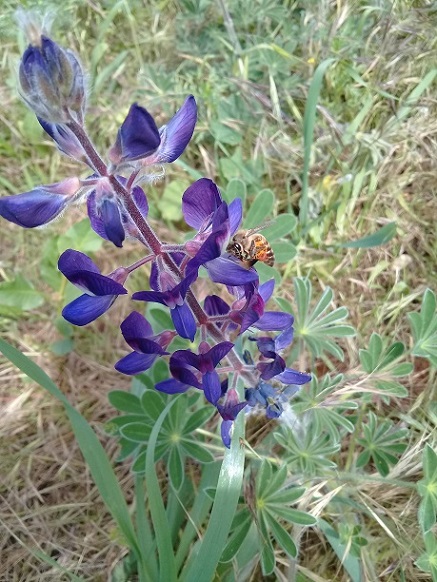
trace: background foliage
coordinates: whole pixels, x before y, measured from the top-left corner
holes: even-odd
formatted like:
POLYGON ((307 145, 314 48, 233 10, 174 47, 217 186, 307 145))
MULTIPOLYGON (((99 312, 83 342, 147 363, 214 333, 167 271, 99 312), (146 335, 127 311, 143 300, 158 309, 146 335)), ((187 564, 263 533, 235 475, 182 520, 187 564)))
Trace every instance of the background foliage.
MULTIPOLYGON (((201 116, 191 146, 165 179, 148 192, 152 216, 164 240, 179 241, 174 233, 183 228, 179 197, 190 182, 203 174, 216 180, 227 199, 239 194, 245 201, 245 226, 252 227, 265 217, 278 218, 266 235, 272 241, 279 268, 260 267, 260 278, 276 277, 280 289, 278 305, 296 316, 295 341, 289 360, 318 375, 296 398, 281 425, 248 418, 244 451, 248 461, 235 521, 217 573, 222 579, 296 576, 296 580, 426 580, 437 576, 435 525, 437 479, 435 370, 437 365, 436 266, 436 40, 437 15, 431 2, 227 0, 66 2, 56 16, 53 38, 77 50, 90 74, 89 128, 99 149, 108 148, 132 101, 145 105, 159 121, 169 118, 189 92, 197 97, 201 116)), ((134 472, 141 474, 154 424, 168 403, 159 396, 149 417, 141 403, 148 379, 140 379, 127 397, 128 381, 111 370, 115 360, 126 352, 116 328, 130 306, 122 303, 107 317, 85 329, 73 329, 56 316, 72 293, 56 270, 57 257, 68 246, 94 255, 106 273, 120 263, 120 254, 92 234, 86 220, 71 226, 84 210, 78 209, 75 217, 66 216, 46 230, 25 231, 1 222, 0 325, 2 336, 40 364, 90 423, 115 459, 135 455, 134 472), (108 391, 111 404, 121 412, 116 418, 108 403, 108 391), (108 435, 120 435, 120 449, 108 435)), ((119 572, 125 538, 101 502, 81 456, 63 409, 2 359, 2 463, 0 520, 3 580, 60 580, 59 568, 41 560, 40 550, 83 579, 103 580, 102 570, 119 572)), ((18 3, 5 0, 0 18, 1 45, 0 188, 5 196, 74 174, 74 163, 59 156, 17 96, 15 71, 25 41, 18 39, 12 15, 18 3)), ((195 415, 185 418, 178 400, 153 436, 160 484, 169 482, 168 510, 175 528, 184 519, 175 508, 192 501, 201 466, 206 466, 200 491, 214 489, 222 450, 211 436, 216 430, 194 395, 188 403, 195 415)), ((197 533, 195 528, 180 541, 173 568, 180 568, 197 533)), ((126 492, 137 481, 126 459, 116 469, 126 492)), ((205 492, 199 498, 197 527, 203 523, 209 497, 205 492)), ((127 243, 122 251, 123 262, 133 262, 139 251, 127 243)), ((149 314, 156 325, 165 327, 164 313, 155 308, 149 314)), ((28 7, 56 8, 56 2, 26 2, 28 7)), ((163 372, 157 366, 153 372, 155 382, 163 372)))

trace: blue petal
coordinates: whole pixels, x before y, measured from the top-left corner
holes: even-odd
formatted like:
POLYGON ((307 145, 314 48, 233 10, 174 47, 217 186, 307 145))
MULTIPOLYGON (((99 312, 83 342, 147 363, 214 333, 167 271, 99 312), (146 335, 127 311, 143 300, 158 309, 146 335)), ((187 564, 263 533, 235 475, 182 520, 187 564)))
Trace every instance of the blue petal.
POLYGON ((221 385, 219 377, 216 371, 205 372, 202 377, 202 384, 205 396, 208 401, 215 405, 221 396, 221 385))
POLYGON ((148 156, 154 152, 159 146, 161 140, 158 129, 153 118, 146 109, 135 103, 131 106, 128 114, 119 131, 117 141, 117 145, 121 150, 121 158, 124 160, 137 160, 148 156))
POLYGON ((159 391, 169 394, 173 394, 186 392, 191 386, 172 378, 155 384, 155 388, 159 391))
POLYGON ((229 420, 224 420, 221 425, 221 435, 223 443, 227 448, 230 448, 231 442, 231 438, 230 433, 233 423, 233 421, 229 420))
POLYGON ((193 342, 196 332, 197 328, 194 316, 189 306, 184 303, 183 305, 177 305, 170 311, 171 315, 176 331, 181 337, 189 339, 193 342))
POLYGON ((70 280, 70 277, 75 275, 77 271, 87 271, 100 274, 100 271, 90 257, 83 253, 72 249, 68 249, 62 253, 58 261, 58 269, 63 273, 66 278, 70 280))
POLYGON ((280 381, 285 384, 292 384, 301 385, 311 381, 312 376, 292 369, 286 368, 283 372, 275 377, 275 379, 280 381))
POLYGON ((126 375, 134 375, 138 374, 147 370, 151 367, 158 356, 158 354, 141 354, 136 352, 132 352, 117 362, 114 367, 118 371, 126 375))
POLYGON ((214 211, 221 205, 222 199, 219 191, 215 183, 211 179, 201 178, 189 186, 183 195, 182 200, 182 210, 185 221, 189 226, 198 230, 203 226, 207 218, 211 216, 214 211))
MULTIPOLYGON (((289 329, 292 325, 294 320, 291 315, 283 312, 264 312, 264 313, 253 326, 258 329, 266 331, 280 331, 289 329)), ((284 349, 279 347, 278 347, 278 349, 284 349)), ((291 343, 291 339, 290 341, 287 343, 291 343)))
POLYGON ((107 237, 115 246, 121 248, 125 237, 125 232, 120 215, 120 211, 116 202, 114 199, 105 199, 102 203, 100 210, 101 215, 107 237))
POLYGON ((214 369, 223 357, 225 357, 234 346, 232 342, 225 341, 218 344, 212 347, 209 351, 207 355, 212 362, 214 369))
POLYGON ((259 286, 258 291, 265 303, 267 303, 271 296, 273 292, 275 284, 275 280, 274 279, 270 279, 264 283, 259 286))
POLYGON ((230 235, 233 236, 238 229, 240 225, 242 218, 242 202, 240 198, 236 198, 229 204, 228 208, 230 228, 230 235))
POLYGON ((120 327, 124 338, 129 345, 134 349, 130 342, 139 338, 147 338, 153 336, 153 331, 152 327, 145 317, 138 312, 134 311, 123 321, 120 327))
POLYGON ((81 144, 73 133, 66 125, 50 123, 39 117, 37 117, 38 121, 44 130, 55 142, 60 151, 70 157, 78 161, 82 159, 85 154, 81 144))
POLYGON ((176 160, 183 152, 191 139, 197 119, 197 106, 194 98, 192 95, 187 98, 182 106, 172 118, 167 125, 160 129, 161 144, 153 157, 153 163, 170 163, 176 160))
POLYGON ((115 296, 95 297, 84 294, 69 304, 63 309, 62 314, 65 319, 74 325, 81 326, 85 325, 95 320, 109 309, 117 297, 115 296))
POLYGON ((253 282, 258 280, 258 273, 253 269, 246 269, 232 259, 227 257, 222 256, 206 263, 205 266, 212 281, 232 286, 242 285, 253 282))
POLYGON ((136 292, 132 295, 132 299, 134 300, 150 302, 155 302, 163 304, 163 305, 167 305, 166 301, 167 297, 167 293, 156 291, 139 291, 141 292, 136 292))
POLYGON ((207 314, 211 316, 223 315, 227 314, 230 310, 229 305, 222 299, 219 296, 213 295, 206 297, 204 301, 204 309, 207 314))
POLYGON ((0 216, 13 223, 25 228, 34 228, 48 223, 57 217, 65 208, 70 198, 61 194, 55 194, 44 190, 44 188, 37 188, 31 191, 8 197, 0 198, 0 216))

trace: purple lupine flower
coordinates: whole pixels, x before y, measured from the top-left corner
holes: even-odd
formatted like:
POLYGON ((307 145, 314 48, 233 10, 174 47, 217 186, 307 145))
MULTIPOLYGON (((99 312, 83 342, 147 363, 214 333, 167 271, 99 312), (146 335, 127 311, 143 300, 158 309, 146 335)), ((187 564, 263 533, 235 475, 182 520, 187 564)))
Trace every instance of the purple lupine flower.
POLYGON ((195 256, 187 264, 187 273, 193 271, 197 273, 202 264, 206 269, 212 281, 229 285, 235 285, 253 282, 258 280, 258 273, 253 269, 247 269, 234 257, 225 251, 231 236, 237 229, 240 223, 242 211, 240 198, 235 200, 228 206, 222 199, 216 186, 211 180, 201 179, 194 184, 183 194, 183 211, 186 222, 190 225, 199 228, 199 233, 194 239, 186 244, 186 250, 195 256))
POLYGON ((73 52, 64 49, 48 37, 41 35, 37 40, 33 39, 33 43, 28 46, 23 55, 20 63, 19 76, 22 97, 38 117, 49 123, 60 123, 69 122, 68 113, 75 112, 80 120, 85 106, 85 98, 84 75, 80 64, 73 52))
POLYGON ((120 372, 127 375, 134 375, 143 372, 151 367, 155 361, 157 357, 169 354, 165 350, 175 336, 177 332, 167 330, 155 335, 150 324, 144 316, 137 312, 132 312, 123 322, 120 327, 125 340, 134 351, 121 359, 115 365, 115 369, 120 372))
POLYGON ((247 401, 239 402, 237 393, 235 389, 228 390, 228 379, 225 379, 221 384, 221 395, 216 404, 216 407, 223 420, 221 426, 221 435, 224 445, 228 448, 230 448, 231 440, 231 429, 238 414, 248 403, 247 401))
POLYGON ((245 390, 245 396, 248 406, 256 409, 258 407, 265 409, 267 418, 278 418, 284 410, 283 403, 289 400, 299 390, 298 386, 290 386, 284 389, 281 389, 261 380, 256 388, 250 388, 245 390))
POLYGON ((68 248, 60 257, 58 263, 58 268, 68 280, 80 289, 86 292, 63 308, 62 314, 65 319, 74 325, 81 326, 88 324, 96 319, 110 308, 118 296, 128 292, 123 285, 129 274, 127 270, 123 268, 116 269, 113 273, 107 276, 102 275, 92 260, 86 254, 68 248))
POLYGON ((293 338, 293 330, 290 328, 285 330, 275 338, 265 337, 251 339, 256 342, 258 348, 263 358, 272 359, 271 363, 262 361, 257 364, 257 368, 261 373, 260 377, 264 380, 269 380, 273 378, 285 384, 292 384, 301 385, 311 381, 311 375, 306 374, 286 367, 285 360, 277 353, 281 351, 290 344, 293 338))
POLYGON ((57 218, 74 199, 81 186, 80 182, 78 178, 70 178, 58 183, 42 186, 27 192, 11 196, 0 198, 0 216, 24 228, 32 228, 41 226, 47 224, 57 218))
MULTIPOLYGON (((107 177, 96 178, 95 184, 95 188, 88 193, 87 198, 87 207, 91 225, 94 231, 103 238, 111 241, 116 247, 121 247, 127 235, 133 238, 137 238, 138 234, 137 228, 133 221, 127 212, 124 205, 119 198, 114 192, 113 188, 107 177)), ((148 212, 148 202, 144 191, 138 185, 132 189, 131 194, 141 215, 146 219, 148 212)), ((116 177, 123 186, 127 180, 121 176, 116 177)))
POLYGON ((127 116, 119 130, 116 142, 109 152, 109 157, 114 164, 143 160, 142 165, 149 165, 173 162, 182 154, 191 139, 197 119, 197 106, 193 96, 189 96, 181 107, 167 124, 158 129, 153 118, 147 110, 135 103, 131 107, 127 116))
POLYGON ((161 291, 143 291, 137 292, 132 295, 132 299, 142 301, 158 302, 170 308, 170 314, 178 334, 182 337, 193 341, 197 328, 194 316, 189 306, 185 303, 185 298, 190 286, 196 278, 197 274, 193 272, 176 285, 172 276, 168 273, 164 271, 159 274, 159 284, 161 291))
POLYGON ((199 353, 198 355, 188 350, 178 350, 170 357, 170 370, 172 378, 156 384, 156 389, 168 393, 176 393, 185 392, 190 387, 195 387, 204 391, 205 396, 208 401, 215 405, 222 394, 219 376, 215 369, 223 357, 225 357, 232 348, 234 344, 230 342, 222 342, 216 345, 211 348, 206 342, 201 342, 199 346, 199 353))

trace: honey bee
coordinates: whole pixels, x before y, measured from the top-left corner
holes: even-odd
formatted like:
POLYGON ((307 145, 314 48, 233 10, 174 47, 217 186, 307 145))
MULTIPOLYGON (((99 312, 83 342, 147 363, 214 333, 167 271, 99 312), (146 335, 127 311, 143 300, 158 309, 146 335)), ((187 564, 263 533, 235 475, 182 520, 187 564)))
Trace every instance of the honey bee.
POLYGON ((258 261, 262 262, 273 267, 275 259, 274 253, 270 245, 265 236, 259 234, 259 230, 269 225, 269 223, 256 228, 245 230, 241 230, 236 233, 230 242, 227 248, 227 252, 238 258, 247 269, 251 267, 258 261))

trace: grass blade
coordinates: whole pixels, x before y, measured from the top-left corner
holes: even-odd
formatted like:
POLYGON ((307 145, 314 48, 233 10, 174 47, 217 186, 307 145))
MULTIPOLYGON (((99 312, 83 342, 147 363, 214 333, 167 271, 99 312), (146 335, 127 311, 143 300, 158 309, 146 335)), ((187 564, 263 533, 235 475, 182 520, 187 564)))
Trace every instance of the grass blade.
POLYGON ((304 139, 304 157, 302 183, 302 188, 300 204, 300 220, 301 228, 304 229, 308 220, 309 169, 313 139, 314 128, 318 101, 323 80, 325 73, 329 66, 333 63, 335 59, 330 58, 323 61, 316 69, 310 85, 305 108, 303 125, 304 139))

